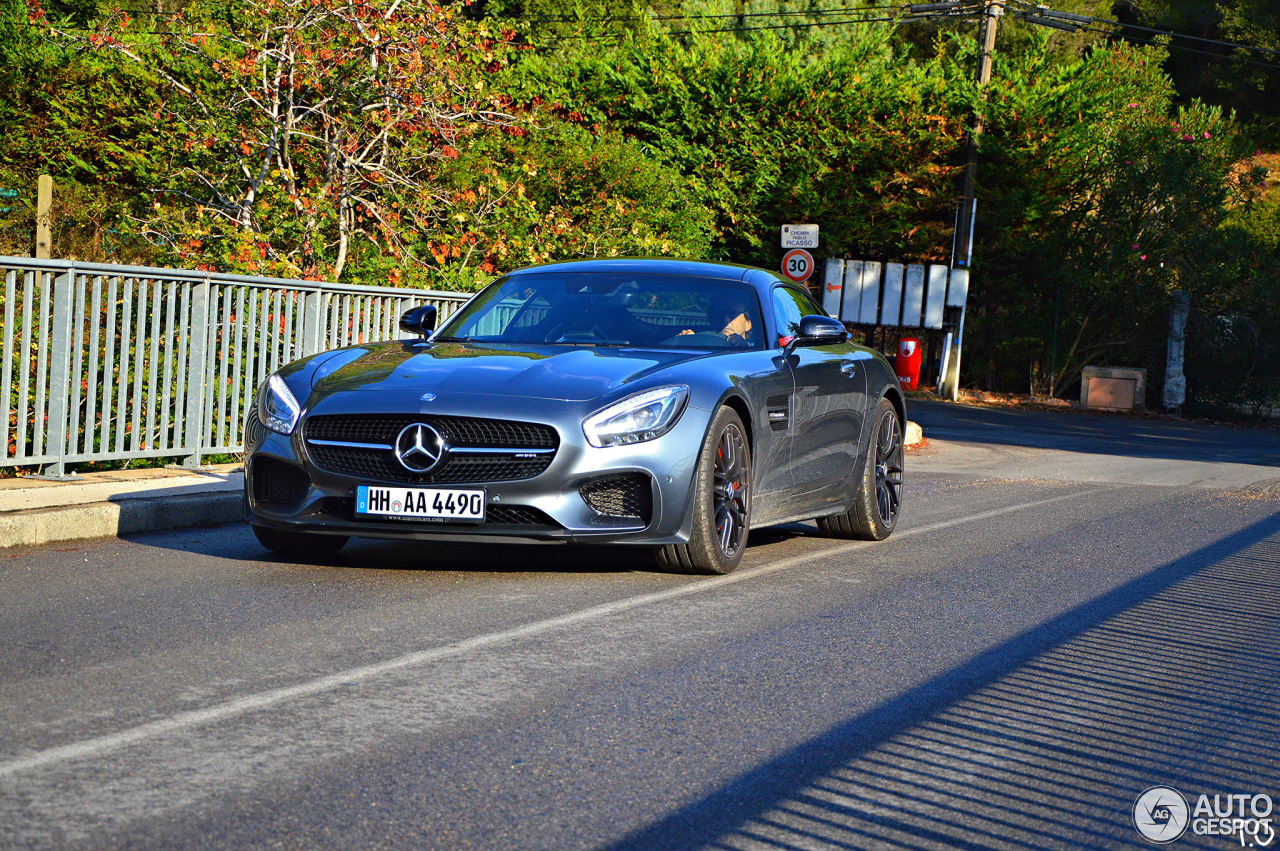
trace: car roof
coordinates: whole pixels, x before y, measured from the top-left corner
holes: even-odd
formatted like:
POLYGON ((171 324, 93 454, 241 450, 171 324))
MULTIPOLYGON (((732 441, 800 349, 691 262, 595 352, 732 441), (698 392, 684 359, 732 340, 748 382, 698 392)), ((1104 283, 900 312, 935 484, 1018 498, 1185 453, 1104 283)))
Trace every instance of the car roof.
POLYGON ((521 268, 509 273, 513 275, 535 274, 545 272, 610 272, 684 275, 734 281, 742 281, 758 268, 745 265, 711 261, 664 258, 609 258, 558 262, 521 268))

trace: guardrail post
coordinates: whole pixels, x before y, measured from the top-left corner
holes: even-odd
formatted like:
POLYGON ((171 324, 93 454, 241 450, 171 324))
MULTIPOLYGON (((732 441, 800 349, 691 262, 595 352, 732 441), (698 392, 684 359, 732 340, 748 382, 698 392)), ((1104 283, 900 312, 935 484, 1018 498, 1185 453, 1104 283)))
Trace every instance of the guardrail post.
POLYGON ((305 293, 302 314, 301 353, 303 357, 312 355, 321 351, 323 332, 323 318, 321 309, 323 298, 322 291, 318 288, 316 291, 305 293))
POLYGON ((194 468, 200 466, 202 437, 204 421, 206 378, 206 346, 208 338, 210 282, 206 280, 191 287, 191 311, 186 385, 185 414, 185 446, 193 453, 183 460, 183 467, 194 468))
POLYGON ((52 478, 69 478, 65 468, 65 456, 67 451, 69 410, 72 324, 73 314, 72 296, 75 283, 75 272, 73 267, 55 278, 51 322, 52 327, 48 414, 45 451, 51 454, 56 452, 59 460, 42 468, 42 476, 52 478))

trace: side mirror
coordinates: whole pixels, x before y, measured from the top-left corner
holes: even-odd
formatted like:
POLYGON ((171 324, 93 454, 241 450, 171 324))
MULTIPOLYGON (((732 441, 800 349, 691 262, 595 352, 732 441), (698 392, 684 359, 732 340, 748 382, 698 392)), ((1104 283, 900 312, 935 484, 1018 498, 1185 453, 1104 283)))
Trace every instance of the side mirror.
POLYGON ((805 315, 800 321, 797 335, 787 345, 785 350, 788 355, 795 348, 837 344, 845 342, 848 338, 848 332, 840 321, 827 316, 817 315, 805 315))
POLYGON ((437 307, 427 304, 408 311, 402 315, 399 324, 400 329, 407 332, 421 335, 424 341, 429 333, 435 329, 438 314, 437 307))

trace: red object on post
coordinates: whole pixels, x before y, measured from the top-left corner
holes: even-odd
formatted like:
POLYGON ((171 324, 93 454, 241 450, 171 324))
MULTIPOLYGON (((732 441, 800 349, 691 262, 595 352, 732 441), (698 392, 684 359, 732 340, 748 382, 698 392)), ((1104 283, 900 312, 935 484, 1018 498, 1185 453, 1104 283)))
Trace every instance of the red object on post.
POLYGON ((922 359, 921 342, 916 338, 906 337, 899 340, 897 353, 895 359, 895 372, 903 389, 916 390, 919 380, 922 359))

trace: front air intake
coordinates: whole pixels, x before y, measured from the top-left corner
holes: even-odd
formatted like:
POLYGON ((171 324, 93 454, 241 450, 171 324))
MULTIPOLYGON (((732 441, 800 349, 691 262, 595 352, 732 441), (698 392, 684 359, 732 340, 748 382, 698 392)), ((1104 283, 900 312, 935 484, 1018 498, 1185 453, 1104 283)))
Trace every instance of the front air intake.
POLYGON ((627 473, 590 481, 579 488, 580 496, 592 509, 603 516, 626 519, 637 519, 647 526, 651 520, 653 507, 652 488, 649 477, 641 473, 627 473))
POLYGON ((251 472, 252 484, 255 502, 260 505, 290 505, 301 499, 307 492, 310 482, 306 473, 298 468, 270 457, 259 457, 253 461, 251 472))

